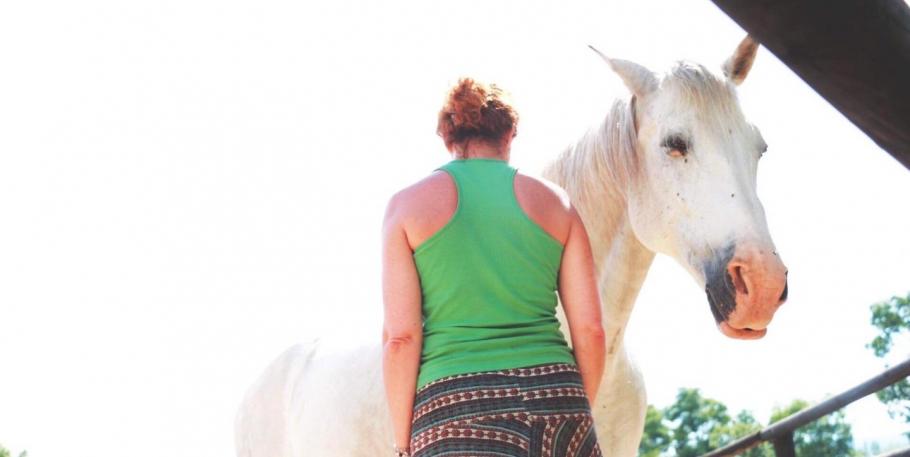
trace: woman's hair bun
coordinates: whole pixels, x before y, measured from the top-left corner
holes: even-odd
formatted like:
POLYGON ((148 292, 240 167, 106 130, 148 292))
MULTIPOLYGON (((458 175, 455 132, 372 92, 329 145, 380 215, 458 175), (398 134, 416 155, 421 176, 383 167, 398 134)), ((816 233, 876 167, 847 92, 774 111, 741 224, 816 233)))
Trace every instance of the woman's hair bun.
POLYGON ((504 91, 494 84, 485 84, 470 78, 461 78, 449 92, 444 105, 439 114, 437 132, 443 139, 448 149, 462 144, 471 139, 481 139, 489 141, 499 141, 516 126, 518 119, 518 114, 510 104, 504 91))

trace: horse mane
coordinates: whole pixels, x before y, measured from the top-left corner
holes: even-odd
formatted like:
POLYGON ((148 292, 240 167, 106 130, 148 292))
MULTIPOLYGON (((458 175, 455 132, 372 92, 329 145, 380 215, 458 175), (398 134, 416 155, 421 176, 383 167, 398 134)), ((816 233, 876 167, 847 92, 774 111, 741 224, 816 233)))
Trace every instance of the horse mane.
POLYGON ((630 99, 616 99, 602 122, 588 129, 582 137, 563 151, 544 171, 544 177, 563 187, 574 199, 582 201, 602 195, 604 191, 612 191, 621 197, 625 197, 627 189, 641 178, 641 169, 636 147, 637 142, 633 107, 634 101, 630 99))

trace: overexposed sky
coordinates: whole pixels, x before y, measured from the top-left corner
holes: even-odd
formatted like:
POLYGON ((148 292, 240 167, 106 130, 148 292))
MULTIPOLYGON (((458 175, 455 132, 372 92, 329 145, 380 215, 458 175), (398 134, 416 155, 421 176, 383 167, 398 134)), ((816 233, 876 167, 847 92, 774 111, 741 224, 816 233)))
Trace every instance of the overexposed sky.
MULTIPOLYGON (((291 344, 319 335, 380 340, 379 226, 388 195, 449 159, 435 133, 435 116, 447 88, 462 74, 497 82, 513 93, 522 118, 512 155, 514 166, 536 172, 625 91, 619 81, 586 46, 659 69, 686 57, 717 69, 745 33, 707 0, 562 2, 317 2, 259 1, 56 2, 6 2, 0 8, 0 410, 0 444, 36 456, 233 455, 232 420, 244 391, 272 359, 291 344)), ((863 345, 872 338, 868 305, 909 291, 910 173, 870 141, 763 48, 740 92, 744 112, 760 129, 770 146, 759 167, 759 191, 777 247, 789 269, 790 295, 763 341, 745 342, 726 339, 716 331, 703 293, 674 261, 658 256, 643 288, 627 334, 628 344, 644 373, 651 402, 665 407, 681 386, 692 386, 736 409, 748 408, 765 422, 771 407, 798 398, 816 401, 878 373, 884 366, 863 345)), ((846 410, 858 439, 896 440, 906 426, 890 420, 873 399, 846 410)))

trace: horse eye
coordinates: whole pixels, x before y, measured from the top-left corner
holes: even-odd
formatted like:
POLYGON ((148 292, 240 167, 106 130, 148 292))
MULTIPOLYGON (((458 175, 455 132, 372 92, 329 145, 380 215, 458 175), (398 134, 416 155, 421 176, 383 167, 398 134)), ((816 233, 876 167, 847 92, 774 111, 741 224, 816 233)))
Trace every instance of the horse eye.
POLYGON ((689 145, 688 141, 683 137, 679 135, 671 135, 666 137, 665 137, 661 144, 661 146, 667 149, 669 154, 673 156, 683 156, 688 153, 689 145))

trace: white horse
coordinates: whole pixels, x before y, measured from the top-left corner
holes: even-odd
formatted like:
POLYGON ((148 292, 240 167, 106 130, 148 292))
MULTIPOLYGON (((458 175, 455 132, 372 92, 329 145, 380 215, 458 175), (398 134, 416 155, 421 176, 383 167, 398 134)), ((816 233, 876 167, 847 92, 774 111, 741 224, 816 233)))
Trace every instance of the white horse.
MULTIPOLYGON (((598 440, 605 457, 635 457, 643 429, 646 402, 642 377, 625 352, 623 340, 625 326, 655 253, 660 252, 677 260, 706 291, 710 309, 722 334, 736 338, 761 338, 776 309, 786 299, 786 269, 776 253, 755 188, 757 163, 766 145, 755 127, 747 122, 738 105, 734 88, 747 76, 758 46, 748 36, 724 65, 722 78, 695 63, 679 62, 662 76, 629 61, 603 57, 633 93, 628 100, 616 100, 606 118, 544 170, 544 176, 566 188, 585 223, 595 256, 608 342, 604 376, 593 410, 598 440)), ((372 457, 390 454, 392 434, 381 373, 381 343, 360 344, 316 339, 293 347, 274 360, 248 392, 235 420, 238 457, 372 457)), ((568 343, 572 343, 561 306, 556 310, 568 343)))

